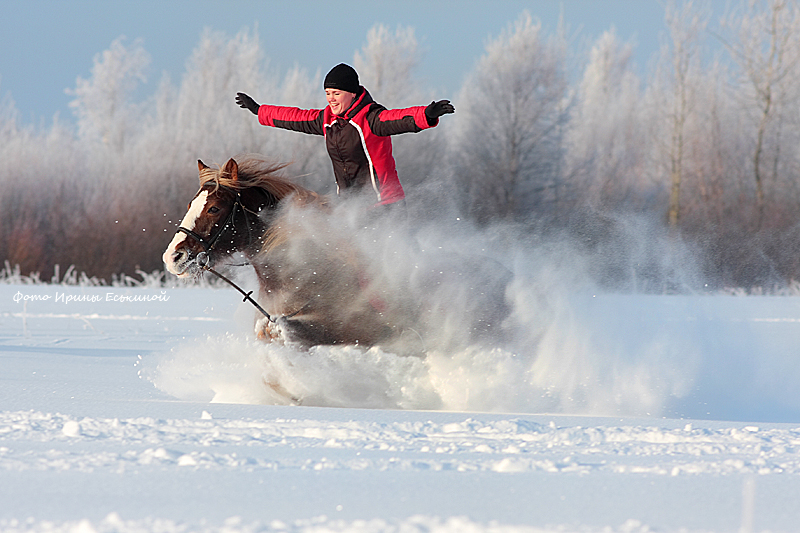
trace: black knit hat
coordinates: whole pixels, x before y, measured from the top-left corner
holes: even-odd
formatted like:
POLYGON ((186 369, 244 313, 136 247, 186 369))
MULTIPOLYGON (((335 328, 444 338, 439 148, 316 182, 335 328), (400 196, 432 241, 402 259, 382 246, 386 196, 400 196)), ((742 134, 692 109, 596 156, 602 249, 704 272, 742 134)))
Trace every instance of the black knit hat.
POLYGON ((346 64, 342 63, 331 69, 324 79, 324 89, 337 89, 353 93, 358 93, 360 86, 358 75, 354 68, 346 64))

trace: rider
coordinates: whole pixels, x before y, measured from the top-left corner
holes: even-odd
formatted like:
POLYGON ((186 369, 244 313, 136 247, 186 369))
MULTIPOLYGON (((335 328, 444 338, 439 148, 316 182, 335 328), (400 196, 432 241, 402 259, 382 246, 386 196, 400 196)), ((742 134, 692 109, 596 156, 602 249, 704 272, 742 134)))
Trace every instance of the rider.
POLYGON ((391 135, 420 131, 438 125, 439 117, 456 111, 449 100, 433 101, 430 105, 390 110, 375 102, 365 88, 360 85, 357 72, 350 66, 343 63, 334 67, 325 77, 324 87, 328 104, 325 108, 308 110, 291 107, 257 104, 250 96, 237 92, 236 103, 255 114, 262 125, 282 128, 309 134, 324 135, 328 153, 332 161, 338 194, 348 190, 362 190, 369 186, 377 196, 379 206, 393 204, 404 200, 405 195, 399 180, 392 152, 391 135))

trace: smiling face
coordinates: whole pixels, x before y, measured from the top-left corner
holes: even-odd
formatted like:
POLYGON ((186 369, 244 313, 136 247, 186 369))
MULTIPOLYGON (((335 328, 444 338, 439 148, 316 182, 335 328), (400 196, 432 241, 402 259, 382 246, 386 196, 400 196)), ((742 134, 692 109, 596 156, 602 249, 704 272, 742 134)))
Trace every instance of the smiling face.
POLYGON ((356 94, 338 89, 329 89, 325 89, 327 102, 330 106, 333 113, 337 115, 341 115, 348 109, 355 99, 356 94))

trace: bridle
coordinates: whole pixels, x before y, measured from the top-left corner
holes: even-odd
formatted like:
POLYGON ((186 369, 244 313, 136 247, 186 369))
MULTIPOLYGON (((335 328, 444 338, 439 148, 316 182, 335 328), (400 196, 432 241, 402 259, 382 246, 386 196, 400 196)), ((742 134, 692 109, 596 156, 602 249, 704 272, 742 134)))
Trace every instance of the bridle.
MULTIPOLYGON (((218 227, 217 231, 212 235, 208 237, 203 237, 194 231, 179 225, 176 232, 185 234, 198 242, 203 247, 204 251, 199 253, 196 258, 196 262, 201 269, 210 272, 229 284, 244 296, 244 301, 248 301, 253 305, 271 322, 276 322, 255 300, 251 298, 252 291, 246 292, 232 281, 209 266, 209 259, 208 254, 215 246, 223 234, 234 221, 236 214, 240 209, 246 218, 248 212, 255 213, 244 206, 241 197, 241 193, 217 183, 217 187, 236 194, 234 202, 229 214, 222 225, 218 227)), ((265 191, 263 192, 272 200, 274 199, 265 191)))
POLYGON ((217 231, 212 236, 205 238, 192 230, 179 225, 176 232, 181 232, 194 239, 203 247, 206 255, 212 250, 222 235, 233 222, 238 210, 241 209, 246 217, 246 209, 242 203, 241 198, 241 193, 220 185, 217 187, 236 193, 236 197, 230 212, 222 225, 218 227, 217 231))

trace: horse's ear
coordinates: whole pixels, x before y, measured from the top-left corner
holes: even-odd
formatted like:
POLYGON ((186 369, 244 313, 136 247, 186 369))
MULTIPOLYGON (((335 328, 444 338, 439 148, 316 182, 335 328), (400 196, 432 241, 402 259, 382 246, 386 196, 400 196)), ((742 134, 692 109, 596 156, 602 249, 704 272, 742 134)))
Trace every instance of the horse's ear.
POLYGON ((223 169, 223 173, 225 173, 229 176, 232 181, 238 181, 238 165, 235 160, 231 158, 225 165, 223 169))
POLYGON ((197 162, 198 164, 198 168, 201 173, 204 170, 209 168, 208 166, 203 163, 199 158, 197 162))

